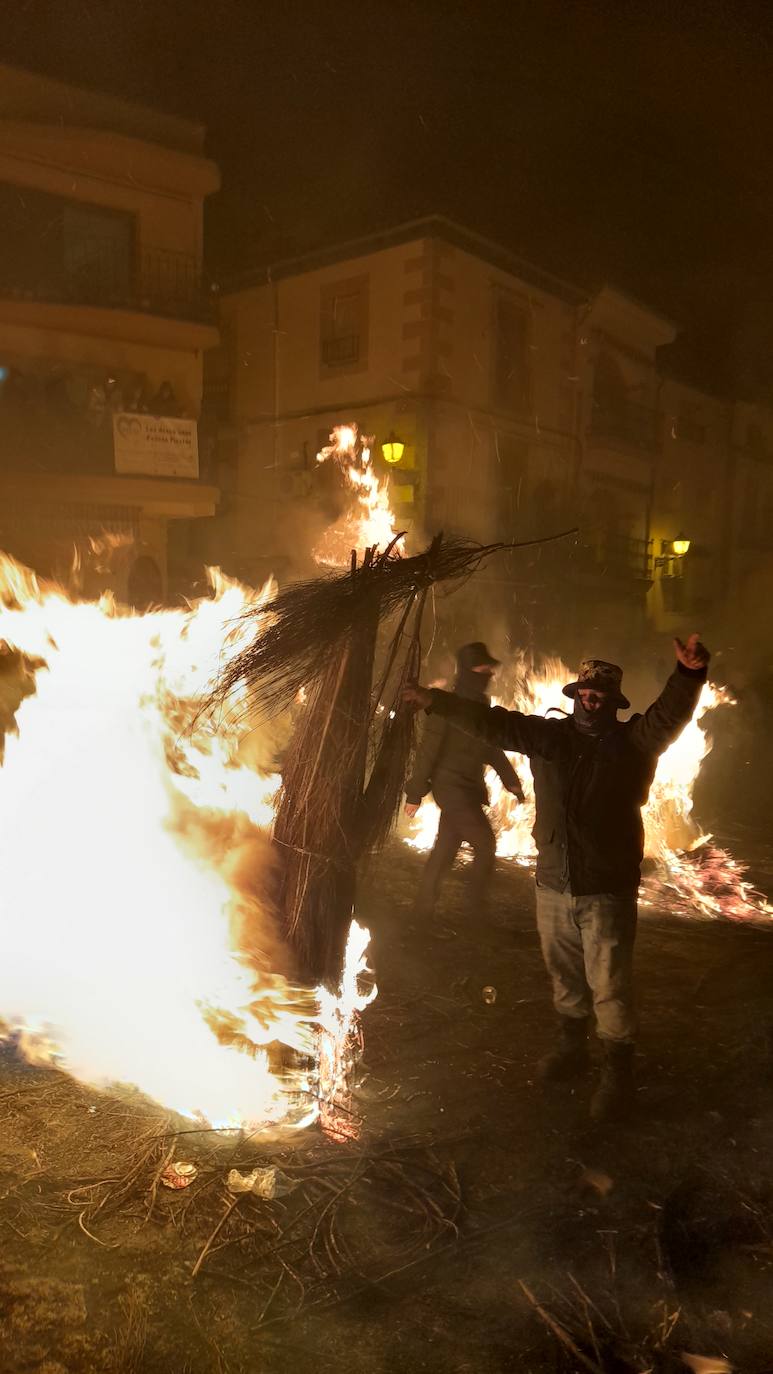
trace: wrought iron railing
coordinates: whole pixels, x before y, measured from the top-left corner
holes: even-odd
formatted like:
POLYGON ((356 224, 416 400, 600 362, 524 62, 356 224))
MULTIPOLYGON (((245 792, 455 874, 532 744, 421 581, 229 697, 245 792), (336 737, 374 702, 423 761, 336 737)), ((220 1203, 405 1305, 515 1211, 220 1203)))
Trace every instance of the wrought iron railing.
POLYGON ((607 529, 592 531, 585 529, 576 547, 576 559, 582 570, 621 579, 650 580, 652 576, 652 541, 617 533, 607 529))
POLYGON ((15 262, 13 255, 0 262, 0 295, 7 298, 135 310, 165 317, 206 322, 215 318, 216 302, 212 287, 205 282, 199 261, 192 255, 165 249, 143 248, 130 253, 124 243, 109 238, 83 237, 65 244, 64 251, 55 253, 45 263, 15 262))

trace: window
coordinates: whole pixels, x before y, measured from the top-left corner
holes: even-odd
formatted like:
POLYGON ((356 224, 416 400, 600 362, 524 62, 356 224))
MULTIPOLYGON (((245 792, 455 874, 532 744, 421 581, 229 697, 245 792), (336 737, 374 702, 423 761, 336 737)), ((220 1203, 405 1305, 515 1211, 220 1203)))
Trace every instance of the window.
POLYGON ((134 220, 131 215, 29 189, 0 183, 0 291, 37 299, 106 305, 125 302, 130 295, 134 274, 134 220))
POLYGON ((65 203, 62 213, 62 255, 65 280, 78 301, 87 301, 92 295, 96 302, 125 301, 131 293, 133 244, 133 223, 130 216, 103 210, 94 206, 65 203))
POLYGON ((602 351, 596 362, 593 383, 593 402, 598 411, 605 415, 623 415, 626 410, 628 399, 627 387, 616 359, 609 352, 602 351))
POLYGON ((496 294, 494 308, 493 397, 495 408, 522 414, 530 408, 531 393, 530 338, 530 323, 528 313, 517 301, 503 294, 496 294))
POLYGON ((367 366, 368 344, 368 279, 364 276, 322 287, 320 306, 320 361, 323 374, 331 374, 345 371, 362 370, 367 366))
POLYGON ((624 375, 617 359, 608 350, 602 350, 597 359, 594 373, 592 407, 590 431, 593 435, 603 441, 620 442, 630 447, 652 449, 660 447, 660 420, 657 412, 631 399, 624 375))

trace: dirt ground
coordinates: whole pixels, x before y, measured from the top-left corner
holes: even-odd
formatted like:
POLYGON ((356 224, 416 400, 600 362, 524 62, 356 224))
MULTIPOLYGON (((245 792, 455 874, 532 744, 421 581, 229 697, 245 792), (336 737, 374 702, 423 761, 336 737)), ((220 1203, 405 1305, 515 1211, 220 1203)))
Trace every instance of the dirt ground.
MULTIPOLYGON (((396 842, 379 862, 362 894, 360 916, 371 929, 380 996, 365 1015, 365 1053, 357 1102, 365 1123, 360 1140, 341 1145, 322 1140, 317 1126, 291 1138, 252 1141, 170 1133, 186 1128, 129 1096, 94 1095, 57 1072, 31 1068, 8 1051, 0 1064, 0 1368, 4 1374, 302 1374, 335 1369, 340 1374, 490 1374, 553 1371, 773 1371, 773 930, 648 914, 641 918, 637 962, 642 1017, 636 1119, 624 1128, 592 1129, 586 1113, 591 1087, 539 1089, 532 1065, 549 1043, 552 1016, 534 928, 531 874, 502 864, 487 920, 465 918, 463 868, 449 882, 442 930, 414 927, 408 913, 422 859, 396 842), (281 1200, 233 1202, 222 1186, 228 1167, 278 1162, 295 1187, 281 1200), (158 1174, 170 1151, 201 1166, 195 1185, 178 1195, 158 1188, 158 1174), (685 1364, 684 1355, 714 1357, 716 1364, 685 1364)), ((764 850, 746 838, 755 878, 772 890, 764 850)))

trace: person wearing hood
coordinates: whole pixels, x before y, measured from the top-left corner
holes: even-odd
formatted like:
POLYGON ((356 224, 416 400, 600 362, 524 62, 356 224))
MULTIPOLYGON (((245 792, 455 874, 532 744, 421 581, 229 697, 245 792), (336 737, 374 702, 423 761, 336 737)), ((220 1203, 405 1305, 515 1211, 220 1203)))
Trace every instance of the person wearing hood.
POLYGON ((587 1036, 592 1014, 604 1052, 601 1078, 591 1102, 591 1116, 598 1121, 625 1115, 634 1101, 633 1063, 636 1031, 632 971, 643 841, 642 807, 647 799, 659 757, 690 721, 706 678, 710 655, 695 633, 685 642, 674 640, 677 663, 661 694, 645 713, 620 722, 617 712, 630 706, 622 691, 622 669, 597 658, 582 662, 577 680, 562 689, 573 702, 573 714, 560 720, 522 714, 415 685, 405 689, 404 699, 485 743, 529 756, 534 779, 536 816, 533 833, 537 849, 537 924, 545 965, 551 978, 558 1033, 556 1048, 541 1061, 538 1071, 542 1080, 574 1078, 589 1067, 587 1036))
MULTIPOLYGON (((463 842, 471 845, 474 856, 470 875, 469 904, 472 915, 480 915, 495 866, 496 838, 484 810, 489 800, 483 772, 488 764, 497 772, 505 788, 522 802, 524 798, 518 775, 502 749, 487 743, 433 714, 427 720, 406 787, 405 814, 413 818, 424 796, 431 791, 441 813, 436 841, 425 866, 415 904, 416 914, 423 918, 433 914, 443 881, 449 872, 463 842)), ((453 698, 488 709, 490 683, 499 664, 482 642, 469 643, 459 650, 453 698)))

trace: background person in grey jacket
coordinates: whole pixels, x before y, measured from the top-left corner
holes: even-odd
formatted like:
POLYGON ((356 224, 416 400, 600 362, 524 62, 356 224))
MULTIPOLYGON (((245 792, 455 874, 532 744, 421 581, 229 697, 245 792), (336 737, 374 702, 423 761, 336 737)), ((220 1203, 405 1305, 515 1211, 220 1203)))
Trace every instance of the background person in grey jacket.
MULTIPOLYGON (((523 801, 523 793, 517 773, 501 748, 495 747, 439 716, 431 715, 426 720, 406 790, 405 814, 413 818, 423 798, 430 790, 441 812, 436 842, 425 866, 415 904, 415 913, 422 918, 433 915, 442 882, 450 870, 463 841, 471 845, 474 855, 470 876, 469 905, 472 916, 480 915, 495 865, 496 840, 484 808, 489 800, 484 778, 486 764, 494 768, 507 790, 523 801)), ((458 651, 454 696, 488 708, 490 683, 499 664, 482 642, 466 644, 458 651)))
POLYGON ((588 1066, 587 1032, 592 1011, 604 1050, 603 1075, 590 1107, 596 1121, 623 1114, 632 1102, 634 1041, 636 1030, 632 983, 632 967, 643 842, 642 806, 646 802, 660 754, 675 740, 692 715, 707 675, 709 654, 695 633, 685 643, 674 640, 677 663, 660 696, 645 713, 620 722, 617 710, 630 706, 621 689, 622 669, 596 658, 582 662, 577 680, 562 689, 575 703, 572 716, 559 720, 513 712, 417 686, 406 688, 405 698, 487 743, 529 756, 534 779, 536 806, 534 836, 537 847, 537 924, 545 963, 551 978, 559 1031, 557 1047, 539 1066, 542 1078, 569 1078, 588 1066))

